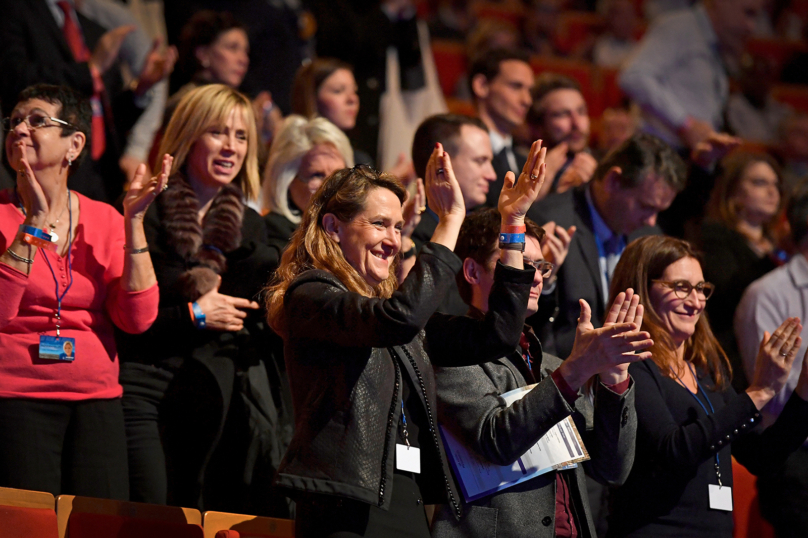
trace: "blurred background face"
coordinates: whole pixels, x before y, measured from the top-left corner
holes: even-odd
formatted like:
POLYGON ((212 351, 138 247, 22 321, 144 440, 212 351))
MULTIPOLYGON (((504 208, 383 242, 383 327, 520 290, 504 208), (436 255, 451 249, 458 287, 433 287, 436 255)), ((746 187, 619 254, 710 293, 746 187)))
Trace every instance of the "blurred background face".
POLYGON ((487 85, 487 94, 483 99, 488 113, 498 125, 506 126, 509 131, 524 123, 528 110, 532 102, 530 91, 534 78, 532 69, 527 63, 517 60, 507 60, 500 63, 500 72, 487 85))
POLYGON ((244 30, 236 28, 223 33, 210 45, 197 49, 197 57, 200 63, 208 74, 211 80, 225 84, 233 88, 238 88, 241 84, 249 66, 249 43, 247 35, 244 30))
POLYGON ((346 167, 346 163, 337 149, 332 144, 317 144, 303 156, 297 175, 289 185, 289 193, 295 205, 301 210, 306 209, 313 195, 322 184, 324 180, 334 172, 346 167))
POLYGON ((457 149, 452 153, 452 165, 462 192, 467 211, 486 202, 490 183, 497 179, 492 164, 493 153, 492 152, 489 133, 471 125, 462 125, 457 139, 454 143, 457 149))
POLYGON ((540 109, 544 110, 542 126, 542 135, 547 141, 549 148, 564 142, 568 142, 570 152, 578 152, 586 148, 589 142, 590 128, 590 120, 586 103, 581 93, 577 90, 564 88, 553 91, 543 97, 540 109))
MULTIPOLYGON (((651 302, 664 328, 666 328, 672 337, 677 347, 694 334, 696 326, 706 305, 706 300, 695 289, 684 299, 678 298, 672 288, 658 283, 653 283, 650 288, 651 302)), ((666 268, 659 280, 670 281, 685 280, 695 285, 705 280, 699 263, 696 259, 687 257, 676 261, 666 268)))
POLYGON ((326 118, 344 131, 350 130, 355 126, 359 105, 359 99, 357 93, 357 85, 353 73, 347 69, 338 69, 324 80, 317 91, 317 108, 320 115, 326 118))
POLYGON ((763 8, 764 0, 711 0, 709 4, 711 8, 713 26, 722 46, 734 55, 742 53, 747 41, 754 33, 758 18, 763 8))
POLYGON ((754 224, 763 224, 775 216, 779 208, 780 198, 778 187, 779 179, 776 173, 767 162, 752 162, 744 171, 732 200, 738 209, 739 216, 754 224))

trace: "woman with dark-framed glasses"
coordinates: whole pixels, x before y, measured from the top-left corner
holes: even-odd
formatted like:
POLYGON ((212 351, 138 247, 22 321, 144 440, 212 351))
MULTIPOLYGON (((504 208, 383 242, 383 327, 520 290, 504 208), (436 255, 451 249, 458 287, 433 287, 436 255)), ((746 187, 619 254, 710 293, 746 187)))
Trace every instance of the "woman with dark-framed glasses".
POLYGON ((669 237, 653 236, 636 240, 626 248, 615 270, 611 286, 612 299, 620 289, 633 288, 640 296, 645 309, 642 329, 650 333, 653 340, 652 359, 632 364, 628 369, 636 384, 636 406, 638 422, 636 454, 632 471, 624 486, 614 491, 608 536, 654 537, 675 536, 729 538, 733 533, 732 500, 732 456, 756 475, 776 468, 808 437, 808 355, 803 360, 802 373, 797 388, 777 421, 766 428, 760 422, 760 410, 780 391, 787 379, 800 346, 801 320, 789 317, 772 335, 765 334, 759 349, 756 365, 749 389, 738 395, 730 384, 732 371, 727 357, 712 332, 704 310, 715 286, 705 281, 699 257, 690 243, 669 237))
POLYGON ((123 203, 124 216, 111 207, 69 190, 67 181, 86 153, 92 113, 89 102, 69 87, 38 85, 25 89, 3 125, 7 132, 5 154, 16 172, 16 188, 0 193, 0 407, 0 486, 118 499, 128 498, 127 455, 114 328, 133 334, 147 330, 157 315, 158 289, 143 226, 143 215, 167 181, 171 158, 164 158, 162 175, 146 180, 144 165, 137 171, 123 203))

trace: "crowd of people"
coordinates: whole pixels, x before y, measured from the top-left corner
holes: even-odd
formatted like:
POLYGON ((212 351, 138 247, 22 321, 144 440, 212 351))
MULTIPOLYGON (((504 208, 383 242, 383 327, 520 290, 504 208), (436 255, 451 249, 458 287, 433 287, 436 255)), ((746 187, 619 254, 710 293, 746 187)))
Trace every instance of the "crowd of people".
POLYGON ((450 0, 177 1, 164 4, 164 38, 150 38, 134 7, 115 0, 0 0, 0 55, 4 148, 0 202, 0 486, 294 519, 296 536, 519 537, 732 537, 733 464, 744 466, 758 478, 761 511, 782 538, 808 533, 808 313, 808 119, 771 98, 772 62, 746 52, 754 36, 803 37, 808 25, 805 2, 750 0, 653 1, 513 0, 485 4, 521 16, 522 25, 485 17, 479 2, 450 0), (458 442, 482 466, 512 468, 563 422, 587 453, 581 460, 472 496, 455 450, 458 442), (626 104, 591 118, 585 83, 560 73, 533 71, 535 55, 565 55, 616 70, 626 104), (467 43, 468 68, 456 90, 468 103, 450 110, 428 90, 436 67, 425 59, 425 34, 467 43), (569 9, 599 13, 603 30, 572 46, 555 33, 555 20, 569 9), (393 161, 384 156, 393 97, 410 107, 399 134, 410 151, 393 161))

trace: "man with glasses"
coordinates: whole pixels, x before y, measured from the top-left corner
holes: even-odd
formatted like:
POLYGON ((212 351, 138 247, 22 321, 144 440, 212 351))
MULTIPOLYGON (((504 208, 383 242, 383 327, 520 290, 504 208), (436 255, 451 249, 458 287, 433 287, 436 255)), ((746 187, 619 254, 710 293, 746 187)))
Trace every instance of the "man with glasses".
MULTIPOLYGON (((576 346, 566 361, 542 352, 541 342, 526 324, 518 347, 498 360, 486 364, 457 368, 436 368, 439 422, 456 438, 465 442, 470 450, 496 465, 510 465, 559 421, 572 416, 592 459, 574 469, 548 473, 465 505, 463 518, 457 521, 447 506, 438 510, 432 535, 440 538, 475 535, 496 536, 596 536, 586 491, 585 471, 604 483, 618 485, 627 477, 633 461, 636 426, 633 388, 625 366, 615 366, 626 359, 614 345, 619 341, 640 351, 651 345, 646 333, 634 331, 618 335, 626 328, 617 325, 595 330, 589 321, 589 308, 581 308, 576 346), (535 387, 521 400, 508 407, 502 402, 501 394, 537 383, 535 387), (591 388, 583 389, 581 382, 594 377, 591 388)), ((487 311, 489 295, 494 282, 494 268, 499 255, 500 216, 495 209, 486 208, 467 215, 454 251, 463 261, 463 268, 457 279, 460 293, 470 306, 470 317, 483 317, 487 311)), ((536 312, 544 280, 552 274, 554 264, 544 261, 540 244, 544 231, 527 218, 525 235, 524 262, 536 269, 524 318, 536 312)), ((616 300, 609 322, 635 322, 637 300, 624 297, 616 300)))
MULTIPOLYGON (((746 290, 735 314, 734 328, 745 370, 750 380, 754 370, 755 360, 764 331, 772 334, 780 324, 774 320, 779 316, 783 319, 795 316, 803 319, 802 341, 795 363, 808 351, 808 326, 805 322, 808 310, 808 191, 803 189, 792 198, 787 208, 787 213, 793 244, 797 246, 797 252, 789 262, 752 283, 746 290)), ((808 439, 804 444, 786 460, 786 464, 776 473, 758 478, 758 488, 761 510, 765 518, 774 525, 778 538, 799 537, 804 536, 808 527, 808 512, 805 508, 808 504, 808 439)), ((779 416, 797 384, 801 369, 799 364, 795 364, 784 387, 762 411, 764 425, 768 426, 779 416)))

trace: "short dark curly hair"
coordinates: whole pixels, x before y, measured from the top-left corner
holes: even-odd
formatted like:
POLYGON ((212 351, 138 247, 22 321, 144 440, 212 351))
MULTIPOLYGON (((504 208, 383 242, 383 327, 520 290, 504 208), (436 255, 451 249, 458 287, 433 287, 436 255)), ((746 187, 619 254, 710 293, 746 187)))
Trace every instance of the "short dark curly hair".
POLYGON ((69 122, 70 126, 61 126, 61 136, 66 137, 78 131, 85 135, 86 142, 81 153, 74 161, 74 165, 69 170, 70 175, 77 170, 91 145, 91 132, 92 110, 89 99, 70 87, 62 85, 36 84, 26 88, 18 95, 17 104, 35 99, 44 101, 59 107, 56 118, 69 122))
MULTIPOLYGON (((454 251, 457 256, 462 260, 469 258, 484 266, 487 262, 498 250, 498 241, 501 225, 501 216, 496 208, 481 208, 468 214, 463 222, 454 251)), ((462 271, 456 275, 457 286, 461 297, 467 304, 471 304, 472 294, 471 285, 467 282, 462 271)), ((527 229, 526 236, 532 237, 539 241, 543 239, 546 231, 530 219, 526 218, 525 223, 527 229)))

